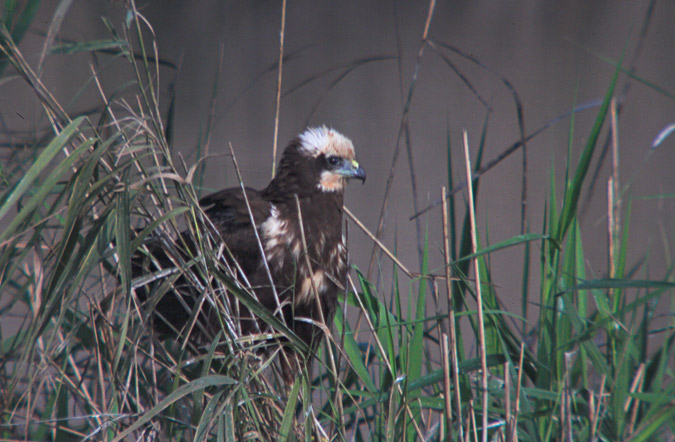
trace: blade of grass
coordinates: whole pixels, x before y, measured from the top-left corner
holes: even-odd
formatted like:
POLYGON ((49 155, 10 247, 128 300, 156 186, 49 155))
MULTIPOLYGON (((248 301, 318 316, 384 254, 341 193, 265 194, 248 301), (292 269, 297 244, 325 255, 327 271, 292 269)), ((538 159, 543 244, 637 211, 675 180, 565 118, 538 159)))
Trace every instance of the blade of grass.
POLYGON ((299 377, 294 383, 289 394, 284 412, 283 417, 279 431, 279 442, 285 442, 292 436, 291 427, 295 418, 297 399, 298 401, 300 387, 302 383, 302 381, 299 377))
MULTIPOLYGON (((70 140, 77 132, 85 117, 79 117, 71 123, 56 137, 52 140, 17 184, 9 193, 3 196, 0 208, 0 218, 1 220, 14 205, 29 189, 33 183, 45 169, 49 166, 56 155, 68 144, 70 140)), ((8 227, 0 237, 0 241, 4 240, 7 235, 8 227)), ((69 163, 69 164, 76 159, 76 155, 69 163)))
POLYGON ((112 442, 118 442, 124 439, 138 429, 147 424, 156 416, 168 407, 184 397, 198 391, 211 387, 221 387, 229 385, 236 385, 237 381, 229 377, 221 375, 208 375, 210 376, 200 378, 189 383, 179 387, 156 405, 142 415, 131 425, 116 435, 112 442))
POLYGON ((621 71, 621 66, 625 52, 624 50, 615 70, 609 86, 606 92, 585 146, 580 158, 572 181, 567 183, 564 199, 557 230, 554 236, 557 241, 561 243, 575 215, 584 179, 589 168, 592 157, 595 150, 600 133, 607 116, 611 99, 612 99, 618 78, 621 71))

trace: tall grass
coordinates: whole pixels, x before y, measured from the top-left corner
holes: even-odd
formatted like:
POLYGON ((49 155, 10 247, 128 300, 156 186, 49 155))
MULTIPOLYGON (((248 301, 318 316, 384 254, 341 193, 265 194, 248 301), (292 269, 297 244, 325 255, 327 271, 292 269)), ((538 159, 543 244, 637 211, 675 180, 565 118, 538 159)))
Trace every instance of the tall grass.
MULTIPOLYGON (((220 257, 228 251, 197 204, 201 168, 175 162, 169 138, 172 122, 160 110, 156 52, 149 26, 130 3, 127 19, 118 30, 109 20, 110 40, 48 46, 51 53, 105 51, 116 54, 133 69, 134 100, 110 99, 118 93, 100 88, 101 108, 87 116, 71 116, 44 86, 17 46, 33 19, 38 1, 29 1, 21 8, 7 0, 0 30, 0 75, 15 75, 28 83, 43 107, 52 135, 23 141, 25 153, 2 165, 0 208, 0 440, 376 440, 387 441, 414 440, 662 440, 675 434, 675 385, 672 362, 675 339, 672 318, 655 324, 659 311, 671 310, 675 285, 671 267, 657 279, 648 279, 647 260, 632 267, 626 262, 632 198, 615 173, 608 187, 608 277, 597 279, 587 277, 578 206, 603 128, 618 129, 612 100, 622 68, 618 62, 577 163, 572 165, 572 141, 564 171, 553 170, 544 223, 536 234, 530 231, 493 245, 474 225, 469 204, 457 198, 457 190, 466 184, 453 175, 466 160, 448 150, 448 192, 443 188, 442 207, 428 216, 444 227, 442 239, 422 232, 420 269, 403 268, 392 250, 392 294, 385 294, 358 269, 354 269, 328 338, 319 350, 313 372, 307 369, 289 386, 282 381, 275 363, 280 335, 299 350, 303 345, 281 321, 258 305, 252 294, 220 257), (149 305, 167 292, 179 277, 206 284, 199 302, 217 307, 223 314, 213 342, 165 341, 154 336, 135 291, 154 279, 149 305), (539 289, 523 290, 522 305, 537 304, 539 318, 526 330, 526 320, 500 306, 489 255, 500 249, 533 245, 541 250, 538 260, 525 253, 522 280, 539 271, 539 289), (152 252, 143 245, 149 239, 162 242, 177 269, 134 279, 131 270, 131 255, 152 252), (277 335, 242 336, 237 333, 235 303, 240 302, 276 327, 277 335), (430 242, 445 244, 443 269, 429 269, 430 242), (187 247, 178 233, 191 230, 197 246, 187 247), (463 345, 480 337, 478 354, 471 354, 463 345), (563 189, 556 187, 555 173, 565 174, 563 189), (514 329, 514 316, 524 324, 522 331, 514 329), (444 295, 448 303, 439 302, 430 294, 444 295), (232 305, 226 293, 236 295, 232 305)), ((489 169, 483 160, 485 133, 473 151, 473 204, 480 198, 478 177, 489 169)), ((575 130, 573 114, 569 126, 571 141, 575 130)), ((615 159, 620 148, 614 136, 615 159)), ((48 35, 58 30, 56 19, 48 35)), ((366 228, 354 217, 357 228, 366 228)))

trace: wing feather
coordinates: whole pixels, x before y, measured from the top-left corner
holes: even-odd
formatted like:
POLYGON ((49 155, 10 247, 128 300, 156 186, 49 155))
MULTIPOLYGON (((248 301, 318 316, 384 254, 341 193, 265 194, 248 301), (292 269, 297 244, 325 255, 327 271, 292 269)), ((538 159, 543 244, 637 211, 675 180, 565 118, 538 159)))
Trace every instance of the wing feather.
MULTIPOLYGON (((206 196, 200 200, 200 204, 212 221, 221 229, 222 233, 229 233, 237 230, 243 227, 250 228, 250 214, 243 193, 240 188, 230 188, 206 196)), ((246 196, 257 227, 269 217, 271 208, 271 203, 263 199, 259 191, 251 188, 246 188, 246 196)))
POLYGON ((258 268, 261 257, 260 250, 255 233, 251 226, 251 213, 257 228, 269 218, 271 212, 272 204, 261 196, 260 192, 251 188, 246 188, 246 196, 250 209, 250 213, 241 188, 229 188, 204 197, 200 200, 200 204, 204 209, 207 215, 219 231, 226 245, 243 270, 248 274, 258 268))

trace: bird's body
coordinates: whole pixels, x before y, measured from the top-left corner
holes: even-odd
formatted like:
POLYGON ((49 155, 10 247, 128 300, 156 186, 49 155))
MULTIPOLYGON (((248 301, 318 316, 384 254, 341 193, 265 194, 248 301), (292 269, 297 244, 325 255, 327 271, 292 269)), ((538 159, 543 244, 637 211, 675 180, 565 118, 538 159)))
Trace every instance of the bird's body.
MULTIPOLYGON (((324 127, 307 130, 287 146, 282 156, 277 175, 262 191, 246 188, 246 198, 240 187, 228 189, 207 196, 199 202, 225 245, 230 266, 245 280, 258 301, 270 312, 277 315, 312 349, 316 346, 321 329, 315 324, 331 321, 335 311, 338 293, 345 282, 347 267, 347 252, 342 231, 342 219, 344 186, 348 178, 365 179, 365 173, 355 160, 352 142, 336 131, 324 127)), ((200 294, 195 285, 182 281, 156 303, 155 328, 165 331, 181 332, 187 325, 200 294)), ((237 311, 235 318, 242 334, 252 334, 269 328, 242 306, 237 311)), ((171 264, 156 257, 163 254, 156 248, 149 253, 155 257, 153 264, 137 259, 134 266, 135 277, 171 264)), ((201 319, 207 322, 213 321, 214 312, 212 308, 201 319)))

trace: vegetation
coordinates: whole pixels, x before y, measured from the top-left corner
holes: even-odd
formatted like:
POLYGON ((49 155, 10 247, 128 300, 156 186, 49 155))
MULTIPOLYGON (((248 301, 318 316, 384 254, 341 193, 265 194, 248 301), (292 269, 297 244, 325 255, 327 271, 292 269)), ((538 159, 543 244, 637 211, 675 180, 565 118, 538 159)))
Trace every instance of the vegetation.
MULTIPOLYGON (((198 163, 188 166, 177 160, 170 143, 171 120, 160 112, 156 65, 161 62, 148 39, 149 27, 131 1, 124 24, 107 22, 110 39, 45 45, 50 53, 107 53, 130 65, 134 100, 126 101, 100 87, 101 107, 86 115, 72 116, 51 94, 17 46, 33 20, 39 1, 29 0, 20 9, 13 0, 6 0, 0 31, 0 88, 12 81, 25 81, 42 105, 51 134, 12 140, 13 155, 0 168, 0 440, 359 440, 632 440, 662 440, 675 434, 674 326, 672 312, 675 287, 671 263, 658 279, 647 278, 648 258, 634 265, 627 261, 627 238, 630 227, 631 193, 614 175, 609 186, 608 270, 606 279, 588 278, 577 215, 592 158, 601 147, 602 128, 616 129, 615 87, 623 69, 619 60, 576 165, 571 140, 566 168, 553 170, 544 226, 502 242, 490 245, 488 233, 477 232, 471 203, 463 211, 457 191, 465 185, 453 175, 466 166, 476 176, 487 172, 479 144, 472 169, 463 155, 448 154, 448 199, 429 216, 443 223, 446 267, 428 269, 429 237, 425 237, 421 267, 414 273, 393 261, 393 294, 385 294, 356 268, 326 343, 322 345, 312 372, 305 371, 291 386, 283 384, 274 361, 277 348, 275 336, 237 336, 223 296, 228 291, 278 329, 291 345, 302 345, 276 318, 258 306, 247 288, 236 282, 218 256, 224 252, 196 201, 202 174, 198 163), (159 341, 153 334, 133 291, 147 281, 131 278, 131 257, 151 234, 176 251, 178 272, 166 275, 150 302, 166 292, 179 275, 213 282, 200 301, 223 307, 221 339, 195 353, 188 342, 159 341), (522 304, 536 303, 539 314, 535 325, 501 306, 491 277, 490 253, 508 247, 524 247, 523 280, 538 271, 539 288, 523 288, 522 304), (190 228, 199 240, 198 250, 187 250, 177 233, 190 228), (556 189, 555 173, 565 174, 564 188, 556 189), (476 342, 477 355, 466 350, 466 342, 476 342)), ((450 48, 425 37, 424 41, 439 54, 450 48)), ((472 204, 479 196, 479 178, 471 185, 472 204)), ((57 12, 46 38, 52 38, 59 25, 57 12)), ((576 126, 571 114, 570 141, 576 126)))

